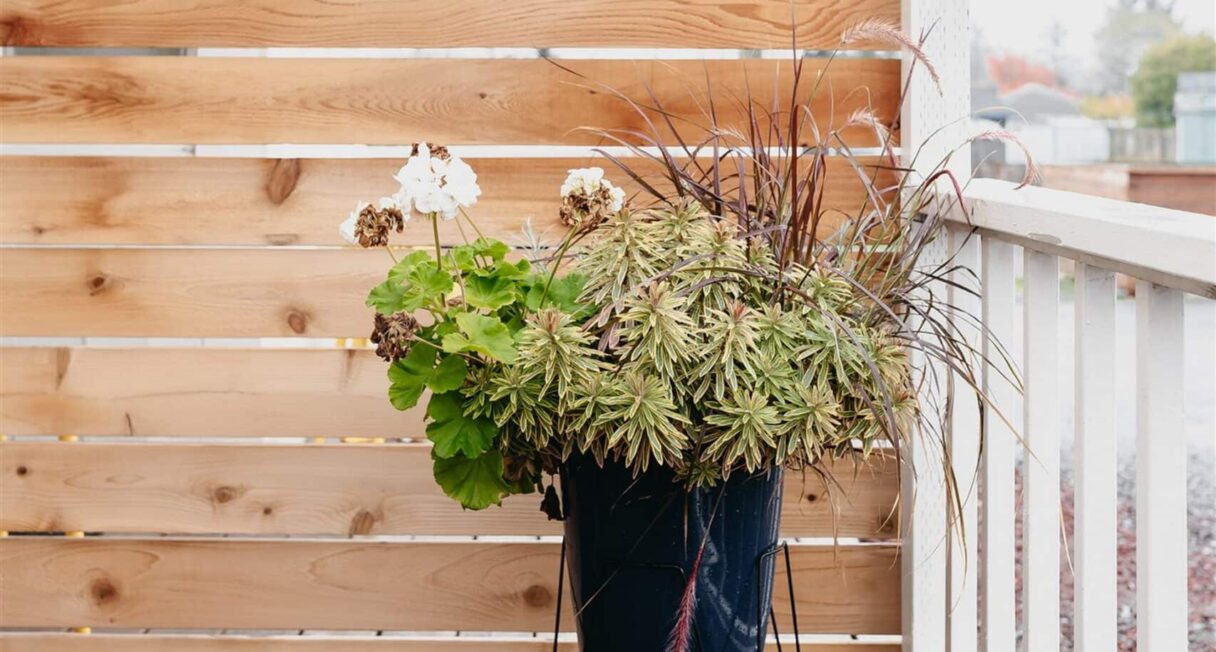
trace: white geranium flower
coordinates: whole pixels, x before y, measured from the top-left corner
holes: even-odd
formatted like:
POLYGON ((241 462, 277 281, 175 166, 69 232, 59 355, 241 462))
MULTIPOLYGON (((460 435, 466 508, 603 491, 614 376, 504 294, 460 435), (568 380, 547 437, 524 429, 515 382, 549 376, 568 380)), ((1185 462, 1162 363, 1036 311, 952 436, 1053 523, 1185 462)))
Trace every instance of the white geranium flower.
POLYGON ((577 192, 589 195, 597 191, 603 183, 612 185, 603 179, 604 175, 603 169, 598 167, 572 169, 568 171, 568 176, 561 188, 561 196, 566 197, 577 192))
POLYGON ((460 207, 474 206, 481 192, 477 182, 477 176, 470 166, 457 157, 452 156, 443 148, 435 148, 432 156, 432 148, 425 143, 416 145, 416 151, 394 177, 402 187, 393 197, 403 212, 408 214, 410 208, 424 214, 437 214, 445 220, 455 219, 460 207))
POLYGON ((609 194, 611 201, 609 205, 609 210, 612 212, 619 212, 623 208, 625 197, 625 193, 624 189, 618 187, 614 187, 609 184, 609 194))
POLYGON ((359 202, 353 212, 340 225, 339 232, 344 241, 351 245, 358 244, 358 240, 356 236, 356 226, 360 212, 370 204, 364 202, 359 202))

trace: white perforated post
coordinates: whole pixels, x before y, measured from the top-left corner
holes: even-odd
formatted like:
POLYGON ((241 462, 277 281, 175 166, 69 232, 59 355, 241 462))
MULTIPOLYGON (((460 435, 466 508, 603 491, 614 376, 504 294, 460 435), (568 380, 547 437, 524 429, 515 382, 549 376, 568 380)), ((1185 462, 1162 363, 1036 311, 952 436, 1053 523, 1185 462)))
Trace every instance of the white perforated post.
MULTIPOLYGON (((906 51, 903 56, 903 79, 907 79, 910 67, 915 67, 901 111, 901 149, 904 164, 926 172, 965 139, 970 100, 968 0, 901 0, 901 28, 914 39, 926 36, 923 48, 940 74, 940 89, 906 51)), ((950 649, 947 621, 949 580, 947 576, 949 548, 946 538, 949 515, 940 453, 934 454, 932 442, 914 436, 904 459, 902 569, 903 648, 905 652, 939 652, 950 649)), ((948 163, 952 172, 964 182, 971 168, 966 147, 948 163)), ((926 252, 922 265, 931 266, 941 263, 948 254, 944 239, 926 252)), ((940 416, 931 414, 925 420, 940 423, 940 416)), ((940 399, 937 405, 926 405, 926 409, 943 409, 940 399)))

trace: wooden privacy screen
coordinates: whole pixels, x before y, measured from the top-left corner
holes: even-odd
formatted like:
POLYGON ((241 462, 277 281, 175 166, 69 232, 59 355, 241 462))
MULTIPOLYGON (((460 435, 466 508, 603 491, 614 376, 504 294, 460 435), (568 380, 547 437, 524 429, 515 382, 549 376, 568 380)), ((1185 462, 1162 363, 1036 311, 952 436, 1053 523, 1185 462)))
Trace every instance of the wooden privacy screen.
MULTIPOLYGON (((566 169, 594 163, 582 150, 561 159, 536 146, 596 144, 579 126, 638 127, 638 118, 607 91, 534 57, 472 59, 444 50, 418 58, 374 51, 354 57, 165 56, 24 55, 0 57, 0 136, 6 144, 59 145, 0 156, 0 334, 12 338, 0 354, 0 527, 0 651, 126 651, 546 651, 550 644, 528 633, 549 630, 557 603, 557 528, 524 496, 482 513, 463 512, 434 486, 419 412, 397 413, 386 403, 384 365, 362 346, 260 346, 258 337, 358 338, 370 329, 364 293, 385 271, 384 255, 340 246, 335 226, 358 200, 388 193, 399 158, 350 145, 403 145, 422 140, 474 146, 518 145, 495 158, 471 158, 485 192, 475 214, 487 234, 513 241, 524 217, 555 241, 557 190, 566 169), (88 149, 85 145, 240 145, 223 156, 154 156, 174 148, 88 149), (250 158, 251 145, 318 144, 320 157, 250 158), (201 338, 248 338, 217 348, 201 338), (513 638, 477 636, 476 632, 517 632, 513 638), (100 345, 92 337, 140 338, 100 345)), ((203 1, 137 0, 121 3, 7 0, 0 5, 0 37, 5 45, 40 47, 468 47, 784 48, 790 42, 788 1, 619 0, 203 1)), ((864 469, 837 464, 832 491, 813 475, 786 478, 783 535, 815 539, 791 548, 802 634, 899 634, 900 625, 895 462, 880 454, 864 469), (864 540, 836 548, 820 542, 835 535, 864 540)), ((790 92, 789 63, 758 60, 662 61, 595 59, 573 52, 564 64, 636 96, 647 83, 681 116, 699 119, 693 93, 710 73, 727 123, 732 92, 790 92)), ((885 55, 836 61, 813 113, 826 125, 867 103, 882 117, 896 112, 900 62, 885 55)), ((809 0, 796 5, 799 48, 833 48, 843 28, 866 18, 898 19, 895 0, 809 0)), ((851 212, 865 200, 857 170, 833 158, 824 205, 851 212)), ((790 597, 778 590, 774 606, 778 624, 788 633, 790 597)), ((411 224, 401 244, 426 245, 431 235, 411 224)), ((805 79, 814 79, 827 60, 808 58, 805 79)), ((862 174, 880 175, 878 160, 866 160, 862 174)), ((872 135, 858 130, 852 144, 872 145, 872 135)), ((861 644, 847 650, 891 650, 887 645, 861 644)), ((461 241, 456 230, 444 230, 445 245, 461 241)), ((811 649, 840 652, 840 646, 822 642, 811 649)))

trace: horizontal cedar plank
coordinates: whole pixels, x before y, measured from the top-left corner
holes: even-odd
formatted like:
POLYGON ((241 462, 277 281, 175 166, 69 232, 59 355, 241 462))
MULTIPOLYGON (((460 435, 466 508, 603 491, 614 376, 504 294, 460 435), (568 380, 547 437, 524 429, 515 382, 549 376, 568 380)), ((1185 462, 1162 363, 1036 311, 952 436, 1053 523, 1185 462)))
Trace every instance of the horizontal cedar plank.
MULTIPOLYGON (((0 529, 12 532, 92 531, 101 532, 332 535, 374 534, 459 535, 560 535, 560 524, 548 521, 539 510, 540 495, 508 497, 503 507, 476 512, 464 511, 435 486, 428 444, 365 445, 275 445, 19 442, 0 443, 0 529)), ((892 537, 897 527, 889 515, 896 501, 898 482, 893 461, 878 454, 855 474, 854 464, 841 460, 828 468, 840 484, 829 492, 815 474, 790 471, 786 475, 781 532, 786 537, 892 537)))
MULTIPOLYGON (((791 15, 789 0, 755 0, 734 4, 705 0, 498 0, 360 0, 337 3, 323 0, 294 0, 287 6, 280 0, 143 0, 119 3, 66 3, 55 0, 7 0, 0 11, 0 42, 7 46, 204 47, 346 46, 351 47, 658 47, 789 48, 791 15)), ((898 24, 901 9, 897 0, 803 0, 797 4, 797 42, 801 48, 834 48, 844 28, 868 18, 883 18, 898 24)))
MULTIPOLYGON (((702 89, 706 74, 711 77, 721 126, 745 127, 734 99, 745 94, 748 83, 755 98, 785 97, 793 91, 790 62, 751 59, 728 61, 589 61, 565 62, 593 82, 585 81, 542 59, 256 59, 173 57, 3 57, 0 61, 0 120, 4 125, 3 140, 15 143, 323 143, 400 144, 423 140, 447 144, 598 144, 600 138, 578 127, 638 129, 646 124, 629 106, 597 85, 604 84, 640 101, 647 96, 647 82, 672 115, 702 124, 705 107, 702 89)), ((897 108, 900 61, 892 59, 837 59, 811 105, 820 129, 842 121, 855 109, 870 102, 881 119, 888 120, 897 108)), ((808 94, 827 59, 806 59, 799 94, 808 94)), ((874 144, 873 131, 860 127, 853 130, 852 145, 874 144)), ((695 142, 704 133, 689 127, 685 137, 695 142)))
MULTIPOLYGON (((388 636, 330 636, 316 635, 246 636, 229 634, 217 635, 110 634, 35 633, 0 632, 0 652, 191 652, 430 652, 434 650, 441 652, 552 652, 552 640, 505 640, 501 638, 475 638, 467 636, 448 638, 423 638, 388 636)), ((898 644, 856 644, 804 643, 800 647, 808 652, 899 652, 898 644)), ((557 649, 561 652, 577 652, 577 643, 561 642, 557 649)), ((778 646, 770 640, 765 652, 778 652, 778 646)), ((793 649, 793 643, 785 642, 783 650, 793 649)))
MULTIPOLYGON (((0 602, 0 620, 6 627, 87 626, 150 628, 348 629, 542 631, 552 626, 556 591, 559 545, 544 543, 416 542, 402 543, 289 539, 281 540, 100 539, 13 537, 0 540, 0 594, 21 597, 0 602)), ((892 634, 900 632, 900 573, 896 546, 793 546, 790 554, 796 585, 805 588, 797 594, 801 633, 892 634)), ((789 622, 790 606, 784 591, 774 591, 774 610, 779 622, 789 622)), ((785 585, 785 564, 777 563, 777 587, 785 585)), ((568 610, 562 621, 567 630, 573 621, 568 610)))
MULTIPOLYGON (((374 200, 397 190, 392 176, 404 161, 385 159, 267 159, 59 157, 0 156, 0 177, 6 181, 0 189, 0 242, 46 244, 341 245, 336 226, 360 200, 374 200)), ((535 232, 550 244, 557 244, 566 231, 558 220, 558 190, 569 168, 598 165, 632 194, 639 188, 605 159, 514 159, 468 159, 478 174, 483 194, 470 214, 483 234, 515 244, 521 240, 521 227, 530 217, 535 232)), ((844 158, 828 157, 823 207, 855 214, 865 201, 865 189, 857 173, 844 158)), ((393 244, 430 246, 433 234, 425 221, 416 217, 401 235, 393 234, 393 244)), ((464 242, 456 223, 444 222, 440 237, 446 245, 464 242)), ((666 189, 671 186, 657 177, 657 166, 632 159, 654 184, 666 189)), ((828 213, 819 230, 825 234, 840 224, 840 216, 828 213)), ((883 187, 893 184, 891 173, 883 172, 878 183, 883 187)), ((862 158, 863 166, 876 166, 878 159, 862 158)), ((875 167, 865 167, 866 174, 877 175, 875 167)), ((466 235, 474 235, 467 225, 461 225, 466 235)))
POLYGON ((386 252, 351 249, 315 250, 7 249, 0 258, 0 335, 23 336, 316 337, 366 337, 370 331, 372 311, 363 304, 368 291, 383 280, 392 263, 386 252))
POLYGON ((208 437, 378 437, 413 438, 422 436, 422 409, 401 413, 387 402, 387 364, 368 350, 192 348, 26 348, 4 347, 0 349, 0 433, 15 435, 183 436, 208 437))

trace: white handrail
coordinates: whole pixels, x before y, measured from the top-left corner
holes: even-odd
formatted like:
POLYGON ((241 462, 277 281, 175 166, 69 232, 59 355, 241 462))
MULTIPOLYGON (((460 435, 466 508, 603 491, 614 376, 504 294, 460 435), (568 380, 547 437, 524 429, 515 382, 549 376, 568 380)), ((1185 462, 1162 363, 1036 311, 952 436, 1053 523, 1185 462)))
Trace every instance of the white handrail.
POLYGON ((1013 183, 988 179, 975 179, 963 191, 970 218, 955 206, 946 217, 952 221, 969 223, 988 233, 1028 248, 1069 258, 1209 298, 1216 298, 1216 217, 1038 187, 1015 188, 1013 183))

